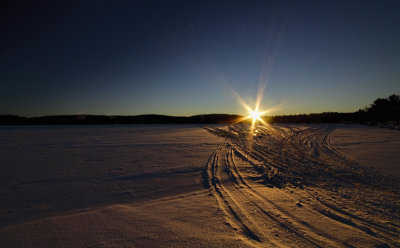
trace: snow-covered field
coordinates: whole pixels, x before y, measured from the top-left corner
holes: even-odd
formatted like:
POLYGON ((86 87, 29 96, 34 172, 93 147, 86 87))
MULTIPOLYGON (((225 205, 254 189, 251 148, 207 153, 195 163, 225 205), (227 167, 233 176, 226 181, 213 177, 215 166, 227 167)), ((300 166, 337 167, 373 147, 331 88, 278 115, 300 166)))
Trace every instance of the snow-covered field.
POLYGON ((354 125, 277 125, 249 130, 249 126, 143 125, 126 126, 98 126, 0 127, 0 247, 7 247, 249 247, 396 247, 400 246, 400 178, 400 131, 354 125))

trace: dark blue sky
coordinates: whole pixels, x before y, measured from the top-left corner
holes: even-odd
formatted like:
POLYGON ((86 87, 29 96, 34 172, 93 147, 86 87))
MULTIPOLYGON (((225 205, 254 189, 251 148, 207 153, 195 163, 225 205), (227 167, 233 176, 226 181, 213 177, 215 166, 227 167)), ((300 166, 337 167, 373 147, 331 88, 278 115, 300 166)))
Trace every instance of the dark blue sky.
POLYGON ((251 104, 255 101, 260 82, 264 83, 268 80, 261 108, 276 107, 268 114, 285 114, 330 111, 354 111, 365 106, 377 98, 400 92, 400 1, 75 1, 7 1, 1 3, 0 76, 1 83, 0 100, 0 114, 35 115, 66 114, 119 114, 126 115, 149 114, 188 115, 207 113, 246 113, 231 94, 233 89, 246 101, 251 104))

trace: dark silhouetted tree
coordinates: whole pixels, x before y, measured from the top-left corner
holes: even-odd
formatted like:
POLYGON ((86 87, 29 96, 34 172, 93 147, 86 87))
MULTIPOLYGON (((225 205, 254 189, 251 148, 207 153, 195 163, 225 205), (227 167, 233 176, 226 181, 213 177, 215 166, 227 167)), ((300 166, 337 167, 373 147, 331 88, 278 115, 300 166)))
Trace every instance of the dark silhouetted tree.
POLYGON ((375 120, 380 121, 396 121, 400 120, 400 96, 398 95, 393 94, 386 98, 379 98, 377 99, 367 108, 365 110, 369 116, 375 120))

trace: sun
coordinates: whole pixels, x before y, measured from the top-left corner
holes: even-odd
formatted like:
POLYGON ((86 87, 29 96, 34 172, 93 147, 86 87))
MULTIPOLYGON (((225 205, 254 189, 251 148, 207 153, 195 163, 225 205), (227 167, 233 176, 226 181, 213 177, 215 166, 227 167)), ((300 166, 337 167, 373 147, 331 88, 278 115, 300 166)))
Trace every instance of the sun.
POLYGON ((251 130, 254 131, 255 126, 259 123, 265 126, 269 124, 264 120, 265 116, 270 110, 271 109, 260 109, 261 96, 260 95, 257 97, 257 101, 255 105, 256 106, 250 107, 239 95, 239 94, 232 90, 233 94, 235 98, 242 107, 247 110, 248 115, 238 118, 235 123, 240 123, 242 122, 251 120, 251 130))
POLYGON ((249 114, 248 118, 252 118, 254 123, 256 121, 258 120, 261 120, 260 115, 263 113, 256 111, 258 110, 250 110, 249 113, 250 111, 250 116, 249 114))

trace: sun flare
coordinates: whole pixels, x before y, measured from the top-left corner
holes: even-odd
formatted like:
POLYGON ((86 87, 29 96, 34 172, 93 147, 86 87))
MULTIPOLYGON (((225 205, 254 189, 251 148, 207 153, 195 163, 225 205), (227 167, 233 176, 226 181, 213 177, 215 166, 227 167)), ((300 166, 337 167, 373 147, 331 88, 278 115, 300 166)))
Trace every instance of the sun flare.
POLYGON ((250 115, 248 117, 253 119, 253 121, 261 120, 260 115, 262 114, 256 110, 250 110, 250 115))

